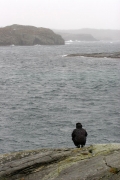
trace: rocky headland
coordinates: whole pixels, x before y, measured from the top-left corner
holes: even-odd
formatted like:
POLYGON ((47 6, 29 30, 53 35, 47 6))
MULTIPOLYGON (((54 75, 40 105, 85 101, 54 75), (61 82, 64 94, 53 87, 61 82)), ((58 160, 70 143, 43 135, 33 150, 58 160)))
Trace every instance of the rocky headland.
POLYGON ((2 154, 0 156, 0 180, 101 180, 120 180, 120 143, 116 144, 104 144, 92 145, 87 147, 81 148, 73 148, 51 149, 43 149, 27 151, 15 152, 16 153, 2 154))
POLYGON ((83 53, 71 54, 66 55, 66 57, 74 57, 79 56, 84 57, 88 57, 101 58, 119 58, 120 60, 120 52, 117 52, 113 53, 89 53, 91 54, 87 53, 83 53))
POLYGON ((98 40, 94 38, 91 34, 69 34, 65 33, 67 34, 63 33, 65 34, 61 34, 62 38, 66 41, 72 40, 73 41, 77 41, 75 40, 80 41, 98 41, 98 40))
MULTIPOLYGON (((73 35, 78 35, 79 37, 79 35, 83 36, 84 39, 84 35, 89 35, 91 35, 93 38, 92 37, 91 41, 94 37, 94 39, 105 41, 120 41, 120 30, 106 29, 95 29, 87 28, 83 28, 81 29, 76 29, 62 30, 58 30, 54 29, 54 32, 60 34, 63 38, 67 38, 69 36, 70 39, 68 40, 70 40, 73 35)), ((87 36, 86 37, 85 39, 87 40, 88 39, 88 41, 90 41, 89 37, 87 38, 87 36)))
POLYGON ((0 29, 0 46, 16 45, 21 46, 29 46, 38 44, 41 45, 64 45, 64 40, 60 35, 56 34, 51 30, 46 28, 39 28, 32 26, 14 25, 10 25, 12 26, 8 26, 1 28, 0 29))

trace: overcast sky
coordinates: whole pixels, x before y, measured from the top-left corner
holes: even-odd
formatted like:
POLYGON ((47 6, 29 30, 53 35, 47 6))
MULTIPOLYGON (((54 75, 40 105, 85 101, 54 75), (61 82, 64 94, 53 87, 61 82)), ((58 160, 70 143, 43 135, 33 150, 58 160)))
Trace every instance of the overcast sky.
POLYGON ((0 27, 3 27, 9 25, 16 24, 27 25, 31 25, 39 27, 44 27, 52 29, 74 29, 87 28, 108 29, 120 29, 120 0, 0 0, 0 27))

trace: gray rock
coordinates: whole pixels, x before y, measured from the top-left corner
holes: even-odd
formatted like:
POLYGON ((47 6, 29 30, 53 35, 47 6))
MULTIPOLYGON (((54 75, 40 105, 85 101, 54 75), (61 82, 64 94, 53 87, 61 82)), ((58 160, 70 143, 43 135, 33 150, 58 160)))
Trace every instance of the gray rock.
POLYGON ((92 53, 90 54, 86 53, 88 54, 83 53, 71 54, 70 54, 65 57, 78 57, 76 56, 88 57, 101 58, 119 58, 120 60, 120 52, 117 52, 113 53, 92 53))
POLYGON ((29 151, 25 151, 0 155, 0 180, 96 180, 100 179, 107 180, 120 180, 120 144, 102 144, 100 145, 92 145, 88 147, 71 149, 70 148, 66 149, 44 149, 29 151))
POLYGON ((27 46, 39 44, 40 45, 64 45, 64 41, 60 35, 56 34, 51 30, 46 28, 39 28, 32 26, 31 26, 13 25, 12 26, 8 26, 3 28, 0 28, 0 46, 14 45, 27 46))

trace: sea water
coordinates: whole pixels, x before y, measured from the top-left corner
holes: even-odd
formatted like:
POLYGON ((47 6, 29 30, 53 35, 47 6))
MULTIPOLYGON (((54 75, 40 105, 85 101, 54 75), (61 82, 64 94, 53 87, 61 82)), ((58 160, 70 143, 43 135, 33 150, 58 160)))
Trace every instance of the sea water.
POLYGON ((120 143, 120 59, 101 58, 75 57, 67 57, 66 54, 104 52, 118 52, 120 49, 120 42, 96 42, 67 42, 66 45, 58 46, 16 46, 0 47, 0 153, 31 149, 50 148, 75 147, 71 139, 71 134, 77 122, 81 122, 83 126, 88 132, 87 145, 98 143, 114 143, 112 142, 120 143))

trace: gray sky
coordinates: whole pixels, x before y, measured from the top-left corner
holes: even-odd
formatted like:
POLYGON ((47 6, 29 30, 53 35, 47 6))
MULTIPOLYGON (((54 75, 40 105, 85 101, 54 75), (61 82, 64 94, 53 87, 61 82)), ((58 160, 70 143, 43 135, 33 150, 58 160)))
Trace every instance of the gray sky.
POLYGON ((82 28, 113 29, 120 29, 120 0, 0 0, 0 27, 3 27, 9 25, 16 24, 27 25, 31 25, 39 27, 44 27, 52 29, 78 29, 82 28))

